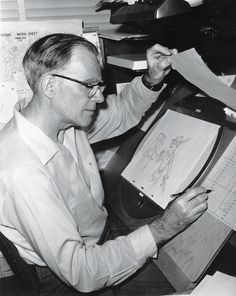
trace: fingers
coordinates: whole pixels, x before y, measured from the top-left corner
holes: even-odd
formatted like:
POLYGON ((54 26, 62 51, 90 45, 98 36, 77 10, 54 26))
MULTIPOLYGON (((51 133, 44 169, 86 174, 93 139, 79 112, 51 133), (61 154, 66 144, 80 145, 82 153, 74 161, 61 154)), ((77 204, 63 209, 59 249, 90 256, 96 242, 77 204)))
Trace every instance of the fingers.
POLYGON ((178 50, 176 49, 172 49, 171 52, 172 50, 172 54, 178 54, 178 50))
POLYGON ((194 207, 193 212, 193 216, 194 214, 198 216, 199 216, 205 212, 207 210, 208 206, 207 200, 205 200, 203 201, 194 207))
POLYGON ((188 201, 192 200, 194 198, 199 195, 203 194, 207 192, 207 189, 201 186, 197 186, 199 187, 195 187, 187 190, 186 193, 183 194, 183 200, 188 201))
POLYGON ((165 226, 163 228, 168 232, 169 236, 174 235, 182 231, 191 224, 195 221, 206 211, 207 207, 207 201, 208 197, 206 193, 207 192, 206 188, 198 186, 188 190, 183 194, 168 204, 161 219, 161 223, 165 226))
POLYGON ((177 234, 185 229, 195 221, 206 211, 207 207, 207 199, 208 197, 206 193, 207 190, 203 187, 196 187, 191 189, 190 189, 170 203, 169 203, 164 212, 160 220, 162 224, 164 229, 170 237, 177 234))
POLYGON ((206 193, 204 193, 199 195, 198 195, 189 202, 189 206, 190 208, 192 217, 198 218, 201 215, 207 210, 208 205, 207 201, 208 197, 206 193))
POLYGON ((168 49, 168 48, 158 44, 156 44, 147 50, 147 59, 148 71, 147 69, 149 80, 149 84, 151 85, 155 85, 161 82, 164 78, 171 70, 172 60, 171 62, 170 56, 177 53, 177 49, 168 49))
POLYGON ((147 55, 153 55, 157 57, 162 56, 160 55, 168 56, 172 55, 172 51, 166 47, 163 46, 158 44, 155 44, 155 45, 148 49, 147 51, 147 55))
POLYGON ((170 49, 166 47, 162 46, 158 44, 155 44, 155 45, 148 49, 147 52, 147 59, 155 59, 159 61, 160 63, 163 60, 167 60, 169 64, 171 64, 171 60, 167 58, 174 54, 176 54, 178 53, 177 49, 170 49))
POLYGON ((191 189, 189 189, 183 194, 171 202, 174 206, 179 208, 180 210, 184 212, 188 212, 190 214, 194 214, 202 209, 204 211, 205 211, 207 207, 207 203, 208 195, 205 193, 207 192, 206 188, 202 187, 198 186, 200 187, 195 187, 191 189))
POLYGON ((207 203, 208 195, 206 194, 207 190, 203 187, 197 187, 190 189, 184 194, 180 197, 176 201, 183 210, 184 212, 188 212, 188 215, 192 216, 194 219, 199 216, 204 212, 206 211, 208 205, 207 203))
POLYGON ((158 44, 155 44, 155 45, 148 49, 147 51, 147 55, 148 67, 151 72, 154 71, 152 76, 151 74, 150 77, 155 77, 155 76, 154 72, 159 73, 163 71, 164 76, 166 76, 171 70, 172 61, 169 57, 174 54, 178 53, 177 49, 170 49, 166 47, 162 46, 158 44))

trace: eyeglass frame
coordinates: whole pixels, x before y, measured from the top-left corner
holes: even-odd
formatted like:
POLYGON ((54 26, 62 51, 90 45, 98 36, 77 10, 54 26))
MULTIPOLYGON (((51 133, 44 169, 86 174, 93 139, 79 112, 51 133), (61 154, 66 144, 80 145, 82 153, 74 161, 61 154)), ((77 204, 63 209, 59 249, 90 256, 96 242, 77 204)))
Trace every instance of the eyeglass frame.
POLYGON ((105 87, 105 82, 103 81, 99 81, 93 84, 87 83, 88 82, 78 80, 74 78, 59 74, 50 74, 54 77, 57 77, 65 79, 71 81, 75 82, 84 86, 90 89, 91 89, 89 93, 88 94, 89 98, 92 98, 97 92, 100 88, 105 87), (91 93, 94 87, 96 87, 97 85, 98 87, 95 92, 91 95, 91 93))

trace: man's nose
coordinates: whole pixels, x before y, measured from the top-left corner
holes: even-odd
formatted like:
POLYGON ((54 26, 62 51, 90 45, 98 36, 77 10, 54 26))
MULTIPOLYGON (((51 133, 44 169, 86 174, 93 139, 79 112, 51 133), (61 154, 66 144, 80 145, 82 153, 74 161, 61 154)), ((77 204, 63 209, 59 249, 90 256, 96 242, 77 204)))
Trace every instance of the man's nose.
POLYGON ((104 97, 102 92, 99 88, 93 97, 93 99, 96 103, 100 103, 104 102, 104 97))

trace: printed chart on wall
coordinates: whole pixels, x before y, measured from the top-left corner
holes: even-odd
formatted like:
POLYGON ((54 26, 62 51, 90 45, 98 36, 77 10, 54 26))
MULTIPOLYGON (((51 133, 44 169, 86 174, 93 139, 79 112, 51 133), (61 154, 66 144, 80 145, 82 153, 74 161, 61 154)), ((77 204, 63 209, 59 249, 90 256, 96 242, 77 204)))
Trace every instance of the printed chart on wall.
POLYGON ((212 189, 212 193, 209 195, 208 204, 208 211, 217 218, 229 226, 236 231, 236 135, 214 167, 203 182, 203 186, 207 188, 212 189))
POLYGON ((131 161, 122 173, 123 177, 140 191, 164 209, 171 200, 171 195, 185 190, 192 182, 203 168, 211 153, 216 142, 219 130, 219 126, 215 124, 173 111, 168 110, 164 116, 156 123, 143 139, 131 161))
POLYGON ((15 84, 15 82, 1 82, 0 85, 0 129, 7 123, 12 116, 13 114, 13 109, 17 101, 17 94, 15 84))
POLYGON ((37 39, 48 34, 57 33, 73 33, 78 35, 82 35, 82 20, 55 20, 51 21, 36 21, 14 22, 1 22, 0 51, 1 52, 0 61, 0 82, 15 82, 18 99, 26 98, 31 96, 31 91, 27 84, 24 74, 22 64, 22 60, 27 48, 37 39))

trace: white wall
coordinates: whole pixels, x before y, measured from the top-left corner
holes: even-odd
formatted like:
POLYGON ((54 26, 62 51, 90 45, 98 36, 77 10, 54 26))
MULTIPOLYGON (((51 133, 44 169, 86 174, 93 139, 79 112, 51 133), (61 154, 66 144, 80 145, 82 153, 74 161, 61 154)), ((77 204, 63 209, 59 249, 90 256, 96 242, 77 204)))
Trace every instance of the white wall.
POLYGON ((82 19, 85 28, 90 27, 98 27, 100 30, 109 28, 112 26, 109 22, 110 16, 110 10, 106 10, 98 12, 95 12, 95 6, 100 0, 0 0, 0 17, 1 21, 10 21, 29 20, 64 19, 71 19, 77 18, 82 19))

